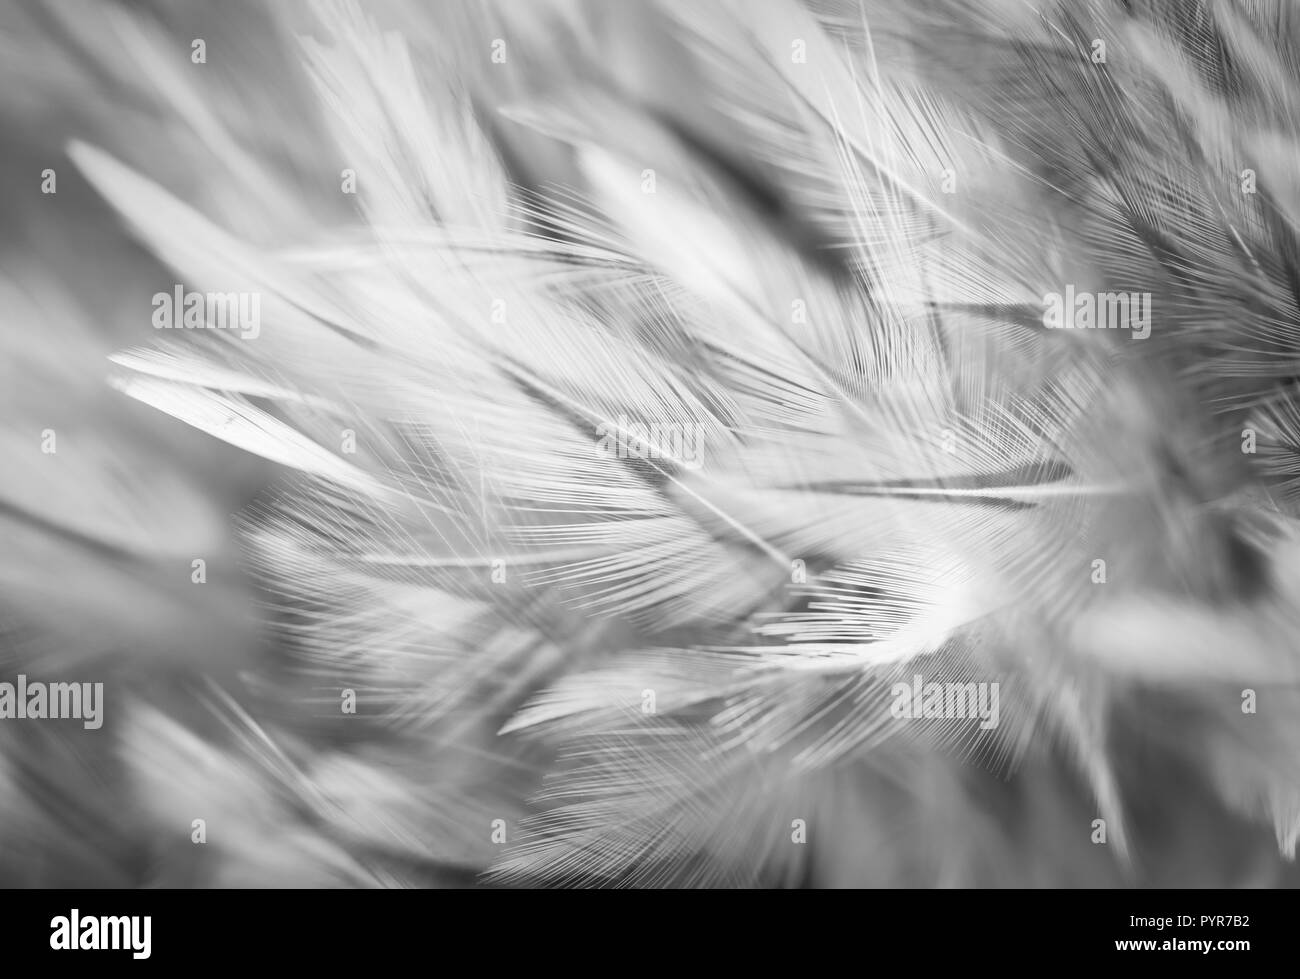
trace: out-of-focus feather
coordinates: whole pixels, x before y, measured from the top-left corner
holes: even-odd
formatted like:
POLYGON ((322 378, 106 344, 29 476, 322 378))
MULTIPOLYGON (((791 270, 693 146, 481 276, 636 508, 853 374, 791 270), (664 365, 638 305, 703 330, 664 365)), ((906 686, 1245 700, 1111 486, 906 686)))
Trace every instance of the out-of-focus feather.
MULTIPOLYGON (((1292 856, 1297 834, 1294 617, 1296 217, 1293 50, 1264 30, 1282 9, 1154 4, 806 2, 589 4, 450 3, 437 11, 395 2, 290 4, 266 16, 298 139, 272 135, 230 67, 194 73, 162 21, 117 10, 63 28, 81 45, 98 24, 143 65, 91 64, 136 99, 148 124, 230 152, 208 169, 158 164, 97 126, 76 131, 67 156, 159 262, 194 289, 259 293, 264 317, 256 339, 203 331, 135 332, 107 366, 87 341, 72 354, 14 343, 30 375, 94 395, 67 407, 15 370, 20 422, 0 434, 0 448, 30 460, 0 491, 17 558, 0 562, 5 596, 47 647, 70 627, 157 651, 195 621, 206 634, 163 680, 127 671, 112 752, 138 818, 115 847, 149 838, 171 881, 369 886, 487 880, 535 884, 995 884, 1169 880, 1158 844, 1263 819, 1292 856), (240 559, 206 488, 127 436, 122 393, 275 466, 281 484, 240 512, 240 559), (1157 313, 1151 337, 1042 328, 1042 296, 1064 288, 1151 291, 1157 313), (892 716, 891 690, 915 676, 1001 688, 1001 722, 892 716), (1196 773, 1205 823, 1161 806, 1136 755, 1158 723, 1175 732, 1158 750, 1196 773), (67 426, 75 450, 90 415, 103 444, 38 460, 32 431, 67 426), (209 553, 234 572, 197 597, 185 593, 188 560, 209 553), (253 608, 242 569, 255 578, 265 644, 221 623, 253 608), (193 818, 209 818, 216 846, 196 857, 186 838, 193 818), (356 171, 356 208, 336 191, 342 169, 356 171), (1261 465, 1241 452, 1243 428, 1259 436, 1261 465), (1260 195, 1238 191, 1245 165, 1259 170, 1260 195), (1105 848, 1088 839, 1097 817, 1110 828, 1105 848), (1110 45, 1105 63, 1088 58, 1095 34, 1110 45), (1244 689, 1259 693, 1259 715, 1241 713, 1244 689), (217 668, 224 636, 243 653, 217 668), (86 484, 108 491, 78 507, 86 484)), ((35 739, 35 757, 60 763, 51 789, 0 740, 0 784, 25 841, 81 771, 59 738, 35 739)), ((105 879, 130 877, 131 867, 71 853, 105 879)))

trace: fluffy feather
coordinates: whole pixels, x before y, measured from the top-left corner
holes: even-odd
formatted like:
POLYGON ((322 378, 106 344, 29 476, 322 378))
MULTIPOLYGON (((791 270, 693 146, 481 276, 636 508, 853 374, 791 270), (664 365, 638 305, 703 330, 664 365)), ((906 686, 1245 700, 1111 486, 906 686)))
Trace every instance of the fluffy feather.
MULTIPOLYGON (((170 20, 113 6, 13 13, 16 37, 49 55, 40 96, 65 106, 73 71, 112 81, 98 98, 122 126, 69 122, 65 154, 145 254, 116 293, 113 330, 56 298, 79 290, 72 245, 6 335, 18 358, 0 515, 16 545, 0 561, 11 666, 62 670, 70 614, 82 652, 113 680, 107 733, 0 727, 1 877, 15 881, 374 886, 446 884, 745 885, 1259 884, 1286 880, 1300 830, 1298 605, 1296 323, 1300 319, 1295 18, 1288 3, 719 1, 715 2, 361 4, 338 1, 240 9, 219 25, 185 3, 170 20), (148 330, 148 295, 171 278, 197 289, 260 295, 260 334, 148 330), (1152 332, 1045 330, 1042 297, 1069 284, 1080 291, 1151 293, 1152 332), (892 716, 891 690, 913 678, 999 685, 1001 722, 892 716), (241 481, 150 444, 127 397, 194 428, 231 459, 264 460, 241 481), (162 657, 181 621, 202 630, 201 649, 162 657), (66 450, 41 459, 32 429, 67 427, 66 450), (71 343, 68 355, 31 341, 41 317, 71 343), (114 831, 88 827, 125 799, 133 818, 114 831), (190 588, 190 558, 206 557, 214 585, 190 588), (91 39, 102 31, 134 55, 112 62, 91 39), (84 826, 42 824, 67 799, 84 826), (208 819, 212 847, 187 842, 194 818, 208 819), (188 37, 207 37, 208 63, 187 60, 188 37), (356 171, 356 198, 338 191, 339 170, 356 171), (124 777, 102 785, 88 774, 104 763, 124 777)), ((30 107, 15 94, 4 108, 30 129, 30 107)))

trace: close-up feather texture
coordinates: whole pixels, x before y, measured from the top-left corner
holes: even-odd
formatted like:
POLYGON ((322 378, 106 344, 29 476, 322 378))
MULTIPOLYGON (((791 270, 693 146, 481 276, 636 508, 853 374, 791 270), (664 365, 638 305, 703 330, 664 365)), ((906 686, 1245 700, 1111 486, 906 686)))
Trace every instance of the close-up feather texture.
POLYGON ((18 0, 0 7, 2 387, 0 515, 0 682, 103 684, 98 722, 0 705, 0 885, 14 887, 1294 887, 1300 801, 1300 12, 1292 0, 405 0, 203 4, 197 0, 18 0))

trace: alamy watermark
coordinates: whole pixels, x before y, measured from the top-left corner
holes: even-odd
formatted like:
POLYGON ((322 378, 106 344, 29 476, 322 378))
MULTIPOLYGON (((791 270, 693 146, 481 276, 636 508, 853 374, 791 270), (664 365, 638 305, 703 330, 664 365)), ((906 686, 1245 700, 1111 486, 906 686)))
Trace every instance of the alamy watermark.
POLYGON ((84 729, 98 730, 103 724, 103 683, 82 683, 29 681, 25 674, 19 674, 16 683, 0 682, 0 720, 82 719, 84 729))
POLYGON ((633 421, 621 414, 614 423, 602 423, 596 427, 596 434, 600 437, 596 450, 609 458, 626 459, 649 459, 662 460, 692 470, 700 468, 702 460, 703 426, 697 423, 643 423, 633 421))
POLYGON ((894 719, 979 719, 981 730, 989 730, 998 726, 1000 715, 1000 692, 998 682, 925 682, 921 674, 915 674, 911 683, 900 681, 892 685, 890 713, 894 719))
POLYGON ((139 960, 148 959, 151 954, 151 916, 121 916, 93 915, 81 916, 78 908, 73 908, 67 916, 56 916, 51 919, 50 947, 54 950, 130 950, 133 958, 139 960))
POLYGON ((223 293, 186 291, 182 285, 176 284, 172 293, 157 292, 152 299, 153 312, 151 321, 155 329, 222 329, 239 331, 242 339, 255 339, 260 333, 260 293, 234 292, 223 293))
POLYGON ((1043 296, 1044 310, 1042 319, 1043 325, 1049 329, 1131 329, 1131 339, 1146 339, 1151 331, 1152 298, 1150 293, 1109 292, 1097 293, 1076 291, 1073 285, 1067 285, 1065 293, 1049 292, 1043 296))

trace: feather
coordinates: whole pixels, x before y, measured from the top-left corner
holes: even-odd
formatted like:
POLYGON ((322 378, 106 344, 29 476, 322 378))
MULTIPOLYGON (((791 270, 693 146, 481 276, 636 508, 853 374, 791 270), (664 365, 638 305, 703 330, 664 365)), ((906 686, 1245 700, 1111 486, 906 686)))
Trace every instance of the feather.
MULTIPOLYGON (((72 625, 121 683, 108 759, 121 787, 93 795, 87 813, 130 801, 134 822, 106 841, 110 855, 189 832, 196 818, 221 828, 217 847, 150 844, 156 873, 70 846, 49 879, 330 886, 1148 885, 1187 880, 1186 855, 1206 838, 1236 840, 1264 881, 1285 881, 1300 829, 1295 730, 1297 355, 1296 57, 1286 5, 847 0, 505 4, 320 1, 237 15, 265 28, 248 65, 185 63, 173 24, 110 7, 60 29, 76 47, 102 29, 133 56, 88 67, 113 82, 94 101, 131 125, 74 125, 63 151, 137 255, 112 336, 44 279, 10 335, 16 410, 0 444, 22 466, 0 485, 8 661, 66 668, 48 653, 72 625), (257 296, 259 320, 238 329, 144 329, 158 282, 179 294, 257 296), (245 493, 215 494, 195 458, 217 445, 259 474, 245 493), (158 655, 191 620, 204 635, 155 674, 111 651, 129 643, 158 655), (1046 311, 1063 296, 1087 296, 1096 329, 1058 329, 1046 311), (162 452, 132 430, 142 405, 185 453, 162 452), (24 339, 51 308, 74 353, 24 339), (221 575, 196 599, 185 568, 204 554, 221 575), (52 425, 69 450, 43 460, 31 433, 52 425), (276 114, 249 92, 275 89, 276 114)), ((89 776, 76 736, 0 734, 5 833, 48 850, 76 830, 38 826, 89 776)), ((0 879, 37 879, 37 864, 0 856, 0 879)), ((1201 885, 1239 880, 1210 861, 1189 874, 1201 885)), ((24 20, 33 44, 60 45, 24 20)))

